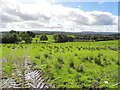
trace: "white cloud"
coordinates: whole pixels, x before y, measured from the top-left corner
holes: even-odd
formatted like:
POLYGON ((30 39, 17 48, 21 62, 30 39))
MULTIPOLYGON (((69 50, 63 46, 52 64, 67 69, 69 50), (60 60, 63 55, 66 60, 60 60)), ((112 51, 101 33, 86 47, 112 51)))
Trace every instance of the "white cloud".
POLYGON ((72 31, 90 31, 88 30, 95 31, 109 31, 113 30, 117 31, 117 16, 115 16, 108 12, 97 11, 87 12, 83 11, 78 8, 73 8, 67 7, 60 5, 55 4, 53 0, 31 0, 31 3, 24 2, 19 0, 0 0, 0 8, 2 8, 2 15, 0 16, 2 20, 2 28, 13 29, 32 29, 53 30, 72 31), (111 27, 113 28, 108 28, 111 27))
POLYGON ((88 12, 94 20, 92 23, 94 25, 117 25, 117 20, 116 22, 117 16, 115 16, 108 12, 94 11, 91 12, 88 12))

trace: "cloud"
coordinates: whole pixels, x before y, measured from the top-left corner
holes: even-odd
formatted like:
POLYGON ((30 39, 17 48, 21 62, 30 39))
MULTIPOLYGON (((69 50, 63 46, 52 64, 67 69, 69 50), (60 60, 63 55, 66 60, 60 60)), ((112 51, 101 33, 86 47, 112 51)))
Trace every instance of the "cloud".
MULTIPOLYGON (((10 28, 17 29, 40 29, 49 30, 47 29, 54 30, 72 31, 74 30, 77 31, 87 30, 86 29, 90 30, 91 27, 97 28, 97 26, 101 26, 105 28, 110 26, 112 25, 116 27, 117 25, 117 16, 112 15, 112 13, 99 11, 86 12, 79 9, 80 8, 75 8, 67 7, 53 3, 55 2, 51 0, 35 0, 31 2, 33 3, 24 3, 19 1, 21 0, 11 0, 11 3, 10 0, 0 0, 0 8, 2 8, 2 11, 0 11, 2 13, 0 17, 1 17, 2 21, 2 28, 7 28, 12 29, 10 28), (85 28, 88 27, 90 28, 85 28), (105 26, 107 27, 104 27, 105 26)), ((99 31, 101 30, 95 29, 99 31)))
POLYGON ((91 15, 94 20, 94 22, 92 22, 92 25, 117 25, 117 20, 116 22, 117 16, 115 16, 108 12, 94 11, 88 13, 91 15))

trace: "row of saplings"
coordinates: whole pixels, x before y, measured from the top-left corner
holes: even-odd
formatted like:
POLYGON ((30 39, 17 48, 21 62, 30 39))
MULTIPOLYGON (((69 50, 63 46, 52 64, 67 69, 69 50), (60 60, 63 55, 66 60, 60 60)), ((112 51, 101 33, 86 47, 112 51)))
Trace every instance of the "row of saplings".
MULTIPOLYGON (((24 32, 18 32, 13 30, 8 33, 2 35, 2 43, 18 43, 22 41, 25 41, 25 43, 31 43, 32 42, 32 38, 35 38, 36 35, 34 35, 36 34, 30 31, 24 32)), ((73 38, 69 36, 61 34, 56 34, 54 35, 53 36, 54 40, 55 38, 55 42, 64 42, 73 41, 73 38)), ((44 34, 43 33, 40 37, 40 40, 43 41, 47 41, 48 39, 48 37, 44 34)), ((37 43, 37 38, 36 41, 37 43)))

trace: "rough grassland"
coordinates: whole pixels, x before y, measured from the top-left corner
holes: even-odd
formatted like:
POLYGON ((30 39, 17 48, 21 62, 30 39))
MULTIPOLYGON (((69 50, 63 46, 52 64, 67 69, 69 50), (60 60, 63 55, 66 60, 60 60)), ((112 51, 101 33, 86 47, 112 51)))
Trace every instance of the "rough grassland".
POLYGON ((43 44, 44 43, 37 44, 39 43, 29 44, 4 44, 0 45, 0 48, 2 48, 2 55, 0 58, 5 58, 9 61, 3 63, 3 75, 7 77, 9 76, 13 77, 12 76, 11 72, 14 73, 14 63, 23 65, 21 64, 22 60, 24 63, 24 56, 27 56, 29 61, 30 60, 33 64, 32 69, 42 69, 43 73, 43 77, 49 82, 50 86, 60 88, 60 87, 73 88, 92 87, 96 87, 103 88, 108 87, 112 88, 113 87, 117 87, 118 79, 118 67, 120 64, 118 60, 118 55, 120 55, 118 51, 118 41, 102 41, 98 42, 75 42, 59 43, 55 43, 47 44, 49 43, 43 44))

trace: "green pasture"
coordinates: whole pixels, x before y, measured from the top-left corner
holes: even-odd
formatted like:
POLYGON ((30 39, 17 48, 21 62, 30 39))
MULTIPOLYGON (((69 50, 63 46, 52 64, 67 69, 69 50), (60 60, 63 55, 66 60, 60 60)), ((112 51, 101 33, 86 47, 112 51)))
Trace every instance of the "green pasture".
MULTIPOLYGON (((118 59, 118 55, 120 55, 120 52, 118 52, 118 41, 109 41, 89 42, 76 42, 56 43, 48 43, 53 41, 51 35, 48 35, 49 39, 46 43, 42 43, 22 44, 2 44, 1 43, 0 48, 2 51, 0 58, 5 58, 8 60, 5 62, 3 62, 3 74, 7 76, 11 76, 10 72, 14 71, 14 65, 15 63, 23 65, 22 64, 21 62, 24 62, 24 57, 27 57, 27 60, 29 60, 33 63, 33 67, 30 68, 34 69, 42 69, 44 79, 48 81, 50 85, 50 86, 58 88, 84 88, 89 87, 94 88, 92 87, 107 88, 105 87, 113 88, 117 88, 116 83, 118 83, 118 67, 120 63, 118 59)), ((33 41, 34 42, 39 38, 34 38, 33 41)))

